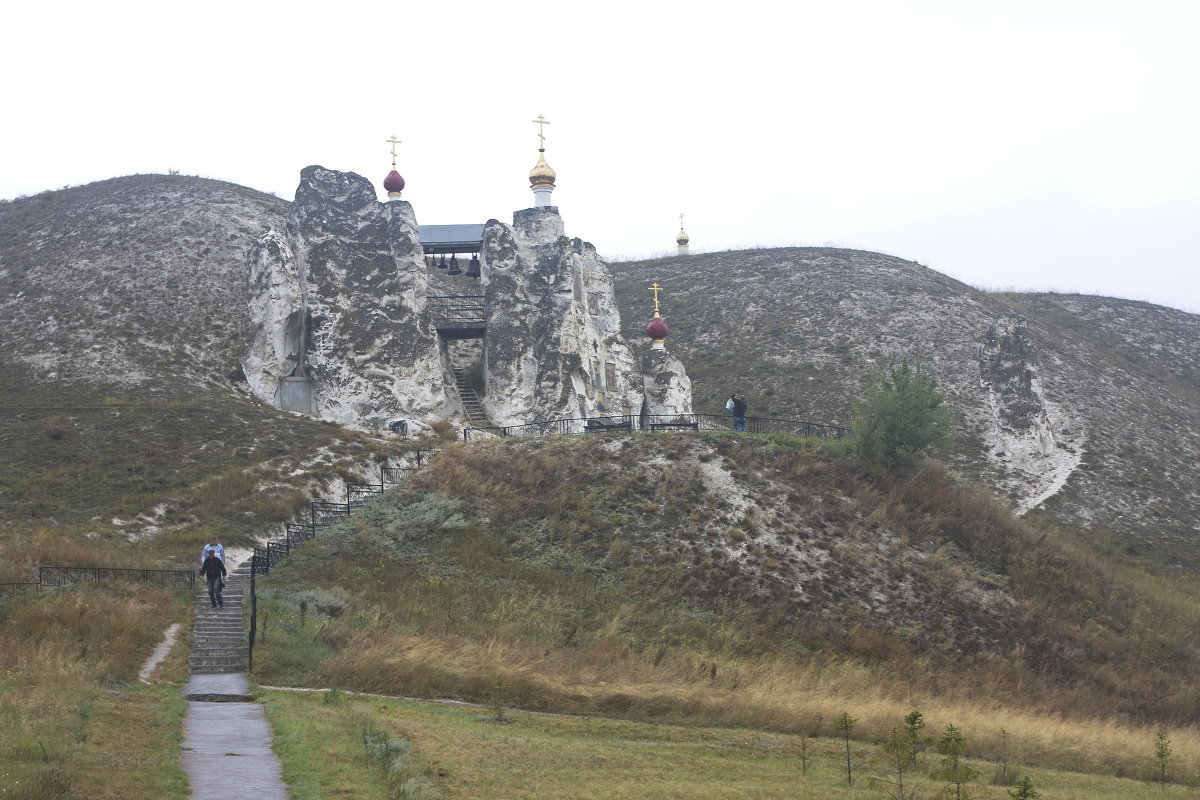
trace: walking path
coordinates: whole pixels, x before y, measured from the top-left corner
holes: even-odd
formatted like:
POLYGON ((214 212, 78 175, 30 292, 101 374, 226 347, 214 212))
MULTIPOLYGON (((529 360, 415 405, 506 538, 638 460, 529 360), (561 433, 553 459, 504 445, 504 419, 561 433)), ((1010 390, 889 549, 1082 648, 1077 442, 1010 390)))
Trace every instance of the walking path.
POLYGON ((192 675, 184 691, 189 703, 184 721, 183 768, 189 779, 193 800, 228 800, 232 797, 251 796, 256 800, 287 800, 287 789, 282 779, 280 763, 271 748, 271 735, 262 706, 252 702, 244 666, 248 651, 243 624, 242 603, 243 578, 248 577, 249 565, 243 562, 229 577, 225 591, 223 608, 211 608, 205 587, 199 598, 200 608, 195 625, 193 649, 189 660, 192 675))

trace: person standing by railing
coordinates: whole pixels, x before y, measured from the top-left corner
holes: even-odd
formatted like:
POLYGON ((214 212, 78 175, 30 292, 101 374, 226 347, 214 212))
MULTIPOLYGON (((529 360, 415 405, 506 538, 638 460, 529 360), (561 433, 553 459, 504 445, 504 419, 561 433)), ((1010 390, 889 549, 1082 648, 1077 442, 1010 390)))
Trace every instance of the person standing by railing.
POLYGON ((744 395, 730 396, 733 403, 732 413, 734 430, 744 432, 746 427, 746 418, 748 406, 744 395))
POLYGON ((217 555, 215 550, 210 550, 199 573, 207 578, 209 597, 212 607, 223 607, 222 591, 224 586, 224 578, 227 573, 224 563, 217 555))

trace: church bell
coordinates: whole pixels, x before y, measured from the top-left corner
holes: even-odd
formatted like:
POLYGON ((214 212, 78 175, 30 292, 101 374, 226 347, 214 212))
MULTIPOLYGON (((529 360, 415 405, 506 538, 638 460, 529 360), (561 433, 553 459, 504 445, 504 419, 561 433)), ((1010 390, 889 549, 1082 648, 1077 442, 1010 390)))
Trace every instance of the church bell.
POLYGON ((477 254, 473 254, 465 273, 467 277, 473 278, 477 278, 481 277, 480 264, 477 254))
POLYGON ((447 274, 450 275, 457 275, 462 274, 462 270, 459 266, 456 255, 452 255, 447 274))
POLYGON ((442 254, 440 259, 437 264, 437 269, 446 269, 447 267, 446 259, 444 254, 442 254))

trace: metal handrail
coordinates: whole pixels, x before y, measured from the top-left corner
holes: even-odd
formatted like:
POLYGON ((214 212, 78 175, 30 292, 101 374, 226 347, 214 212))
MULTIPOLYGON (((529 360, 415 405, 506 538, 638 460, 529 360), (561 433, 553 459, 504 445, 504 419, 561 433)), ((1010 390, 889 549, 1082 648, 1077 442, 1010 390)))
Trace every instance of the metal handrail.
MULTIPOLYGON (((558 434, 578 434, 589 430, 626 429, 633 431, 656 431, 689 429, 699 431, 733 430, 733 417, 725 415, 698 414, 630 415, 571 418, 506 426, 468 427, 463 429, 463 440, 468 441, 472 438, 505 438, 511 436, 538 436, 558 434)), ((836 439, 846 438, 851 432, 850 427, 804 421, 757 417, 746 417, 746 433, 778 433, 836 439)))
POLYGON ((457 296, 427 296, 428 306, 436 321, 477 322, 483 322, 486 318, 486 309, 484 295, 469 295, 457 296))
POLYGON ((0 584, 0 594, 6 594, 10 592, 18 592, 31 590, 36 591, 40 590, 41 586, 41 582, 6 582, 0 584))
POLYGON ((38 566, 39 584, 43 586, 64 586, 79 583, 103 583, 108 581, 129 580, 154 585, 169 586, 177 588, 195 586, 197 573, 191 570, 167 570, 91 567, 38 566))

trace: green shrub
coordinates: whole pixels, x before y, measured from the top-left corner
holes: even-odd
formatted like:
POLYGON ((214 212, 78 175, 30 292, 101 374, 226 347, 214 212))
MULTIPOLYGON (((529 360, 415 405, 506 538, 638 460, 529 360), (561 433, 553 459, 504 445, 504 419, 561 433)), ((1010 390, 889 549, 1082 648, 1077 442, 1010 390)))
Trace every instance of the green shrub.
POLYGON ((904 359, 898 365, 893 362, 873 375, 864 400, 856 406, 853 425, 853 444, 855 455, 866 464, 891 469, 904 469, 910 467, 921 453, 944 442, 947 436, 950 414, 942 404, 944 398, 937 388, 936 381, 918 365, 915 369, 904 359))

